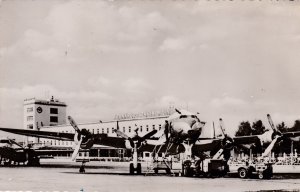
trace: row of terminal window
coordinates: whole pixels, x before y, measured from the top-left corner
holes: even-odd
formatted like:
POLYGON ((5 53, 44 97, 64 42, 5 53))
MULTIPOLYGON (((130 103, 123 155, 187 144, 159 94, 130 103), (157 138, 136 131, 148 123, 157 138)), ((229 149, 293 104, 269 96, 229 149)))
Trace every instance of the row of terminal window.
MULTIPOLYGON (((50 116, 50 123, 58 123, 58 117, 56 116, 50 116)), ((33 121, 33 116, 27 116, 27 121, 33 121)))
MULTIPOLYGON (((58 108, 50 108, 50 114, 58 114, 58 108)), ((28 109, 27 107, 27 112, 33 112, 33 107, 29 107, 28 109)))
MULTIPOLYGON (((105 128, 107 129, 103 128, 101 129, 101 133, 106 133, 110 133, 110 129, 112 134, 112 131, 113 133, 114 127, 110 128, 105 128), (106 129, 106 132, 105 131, 106 129)), ((89 131, 94 134, 96 134, 94 133, 100 134, 100 129, 97 129, 96 133, 95 130, 96 129, 86 129, 89 131)), ((128 132, 129 134, 132 130, 130 125, 128 128, 128 132)), ((149 126, 147 124, 146 126, 146 132, 150 131, 149 130, 149 126)), ((142 130, 143 126, 140 126, 139 130, 138 131, 142 132, 143 128, 142 130)), ((123 127, 123 132, 125 133, 127 132, 125 127, 123 127)), ((153 125, 152 128, 152 130, 155 130, 155 125, 153 125)), ((161 124, 159 124, 159 130, 161 130, 161 124)), ((62 133, 68 133, 68 131, 62 131, 62 133)))

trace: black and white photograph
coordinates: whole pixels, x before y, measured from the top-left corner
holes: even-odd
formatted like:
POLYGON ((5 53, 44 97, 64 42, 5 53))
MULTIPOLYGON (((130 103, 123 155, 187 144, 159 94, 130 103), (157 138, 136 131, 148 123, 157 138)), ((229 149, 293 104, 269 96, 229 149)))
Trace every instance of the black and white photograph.
POLYGON ((0 0, 0 192, 24 191, 37 192, 164 192, 204 191, 219 192, 300 191, 300 0, 294 0, 48 0, 0 0))

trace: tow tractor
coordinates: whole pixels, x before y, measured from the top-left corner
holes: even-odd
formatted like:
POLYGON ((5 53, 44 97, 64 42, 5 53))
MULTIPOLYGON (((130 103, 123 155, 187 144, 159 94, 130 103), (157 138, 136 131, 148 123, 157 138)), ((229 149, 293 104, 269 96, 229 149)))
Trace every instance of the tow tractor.
POLYGON ((212 158, 199 159, 195 159, 185 160, 182 165, 182 175, 188 177, 196 176, 213 177, 220 177, 225 176, 228 171, 228 168, 227 161, 222 158, 222 155, 224 151, 224 149, 220 149, 212 158))
POLYGON ((272 163, 262 162, 257 162, 245 161, 247 162, 237 163, 229 163, 230 171, 232 173, 238 173, 238 176, 241 178, 252 178, 256 176, 260 179, 270 179, 273 175, 273 170, 272 163))

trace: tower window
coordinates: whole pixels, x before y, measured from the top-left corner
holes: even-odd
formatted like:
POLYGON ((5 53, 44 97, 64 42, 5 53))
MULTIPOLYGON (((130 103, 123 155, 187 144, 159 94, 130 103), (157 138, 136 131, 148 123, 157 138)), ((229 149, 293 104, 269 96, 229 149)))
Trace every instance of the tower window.
POLYGON ((27 121, 32 121, 33 120, 33 116, 27 116, 27 121))
POLYGON ((107 128, 107 133, 109 133, 109 128, 107 128))
POLYGON ((50 116, 50 122, 52 122, 57 123, 58 121, 58 117, 56 116, 50 116))
POLYGON ((27 108, 27 112, 32 112, 33 111, 33 107, 29 107, 31 108, 27 108))
POLYGON ((33 124, 28 124, 27 127, 27 129, 33 129, 33 124))
POLYGON ((50 114, 58 114, 58 108, 50 108, 50 114))

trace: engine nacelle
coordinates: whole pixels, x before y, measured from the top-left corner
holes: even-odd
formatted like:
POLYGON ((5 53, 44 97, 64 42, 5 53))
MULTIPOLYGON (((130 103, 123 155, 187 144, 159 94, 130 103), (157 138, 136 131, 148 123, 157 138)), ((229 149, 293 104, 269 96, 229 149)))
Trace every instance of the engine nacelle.
POLYGON ((75 131, 74 140, 75 145, 79 145, 77 144, 81 143, 80 146, 81 149, 90 149, 94 144, 94 140, 93 138, 88 136, 88 135, 85 136, 76 132, 75 131))
POLYGON ((94 139, 92 138, 87 139, 84 143, 83 141, 80 146, 82 149, 88 149, 92 148, 92 147, 94 144, 94 139))

